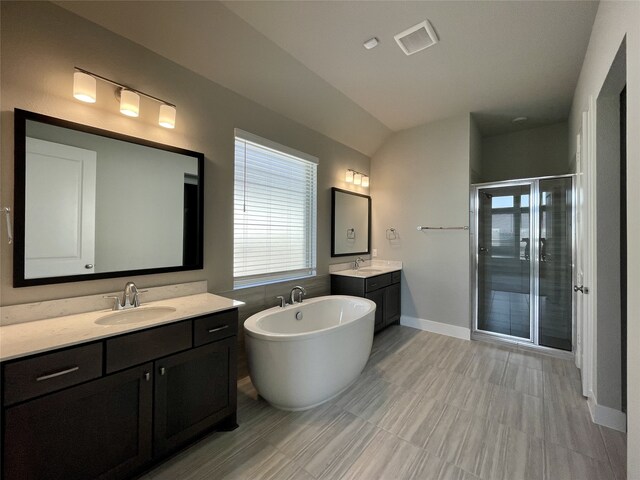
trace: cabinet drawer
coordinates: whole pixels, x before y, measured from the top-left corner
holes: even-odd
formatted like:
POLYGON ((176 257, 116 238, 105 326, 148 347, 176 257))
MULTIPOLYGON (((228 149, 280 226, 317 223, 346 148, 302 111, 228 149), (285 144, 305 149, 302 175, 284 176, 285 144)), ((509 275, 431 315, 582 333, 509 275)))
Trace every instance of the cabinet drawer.
POLYGON ((177 323, 106 340, 106 372, 109 373, 159 358, 177 352, 191 348, 192 344, 192 321, 183 321, 177 323))
POLYGON ((396 272, 391 272, 391 277, 392 275, 391 281, 392 285, 394 283, 399 283, 401 280, 401 271, 394 271, 396 272))
POLYGON ((365 279, 365 288, 366 292, 370 292, 387 286, 391 284, 391 273, 379 275, 365 279))
POLYGON ((6 364, 3 370, 4 405, 8 405, 100 377, 102 373, 102 343, 96 343, 51 353, 28 359, 6 364))
POLYGON ((237 335, 238 325, 238 314, 237 310, 232 310, 218 313, 195 319, 193 323, 194 346, 200 346, 230 336, 237 335))

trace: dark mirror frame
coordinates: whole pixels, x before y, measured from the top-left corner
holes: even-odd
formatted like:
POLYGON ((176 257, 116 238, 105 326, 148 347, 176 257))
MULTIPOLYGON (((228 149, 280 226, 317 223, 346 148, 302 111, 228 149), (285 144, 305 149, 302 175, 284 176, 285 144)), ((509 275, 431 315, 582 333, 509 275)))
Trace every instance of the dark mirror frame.
POLYGON ((332 201, 331 208, 331 257, 339 257, 361 255, 365 255, 370 254, 371 246, 371 197, 367 195, 347 190, 341 189, 336 187, 332 187, 331 192, 332 201), (368 221, 367 244, 367 250, 358 252, 340 253, 335 253, 335 239, 336 229, 335 220, 336 198, 336 192, 367 198, 368 202, 368 221))
POLYGON ((83 281, 101 279, 203 269, 204 187, 204 154, 189 150, 167 145, 52 117, 15 108, 14 115, 14 129, 15 135, 14 158, 14 233, 13 274, 13 287, 21 287, 83 281), (26 164, 26 131, 27 121, 34 121, 135 144, 175 153, 196 158, 198 163, 197 223, 196 242, 196 261, 192 264, 178 266, 151 268, 62 276, 26 279, 24 275, 25 267, 25 186, 26 164))

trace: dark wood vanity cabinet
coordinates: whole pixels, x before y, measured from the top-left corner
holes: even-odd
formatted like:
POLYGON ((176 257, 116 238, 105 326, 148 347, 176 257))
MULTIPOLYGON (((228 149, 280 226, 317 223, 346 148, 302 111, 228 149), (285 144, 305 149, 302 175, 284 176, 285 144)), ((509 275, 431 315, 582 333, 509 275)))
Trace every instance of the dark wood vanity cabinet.
MULTIPOLYGON (((236 382, 235 361, 237 344, 235 336, 168 357, 155 363, 156 376, 155 382, 154 443, 154 455, 160 456, 174 449, 199 433, 212 427, 235 411, 236 399, 236 382)), ((221 427, 225 429, 235 426, 235 416, 221 427)))
POLYGON ((401 271, 396 271, 379 275, 364 278, 332 274, 331 277, 331 293, 337 295, 350 295, 368 298, 376 303, 375 324, 375 331, 377 332, 386 327, 395 323, 399 323, 401 311, 401 292, 400 287, 401 271))
POLYGON ((149 462, 152 457, 152 399, 153 391, 151 377, 147 380, 145 375, 151 371, 153 365, 147 364, 77 386, 8 408, 4 410, 4 424, 3 447, 4 452, 3 471, 5 480, 56 479, 125 478, 128 473, 149 462))
POLYGON ((4 480, 24 479, 113 479, 128 478, 210 430, 230 430, 236 427, 237 310, 235 309, 136 332, 2 364, 3 407, 2 412, 2 471, 4 480))

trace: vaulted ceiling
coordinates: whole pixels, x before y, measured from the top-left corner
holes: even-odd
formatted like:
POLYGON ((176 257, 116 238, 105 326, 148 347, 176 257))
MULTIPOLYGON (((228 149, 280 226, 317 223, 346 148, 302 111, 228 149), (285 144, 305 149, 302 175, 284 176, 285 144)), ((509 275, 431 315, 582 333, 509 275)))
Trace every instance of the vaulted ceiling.
POLYGON ((371 156, 390 132, 471 111, 485 136, 566 120, 598 4, 590 1, 258 1, 199 2, 149 1, 138 2, 64 1, 56 3, 165 57, 271 109, 371 156), (427 18, 439 36, 439 44, 410 56, 403 54, 392 36, 427 18), (375 36, 380 44, 370 51, 363 48, 363 41, 375 36), (510 120, 520 115, 530 118, 525 124, 515 125, 510 120))

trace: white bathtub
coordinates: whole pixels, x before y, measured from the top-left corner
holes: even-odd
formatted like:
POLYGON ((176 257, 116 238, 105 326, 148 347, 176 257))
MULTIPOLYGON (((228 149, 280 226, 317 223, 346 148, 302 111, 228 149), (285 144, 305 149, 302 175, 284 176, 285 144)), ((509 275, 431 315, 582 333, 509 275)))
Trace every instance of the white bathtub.
POLYGON ((251 380, 260 395, 275 407, 285 410, 305 410, 325 402, 336 396, 352 384, 361 373, 369 357, 372 346, 376 304, 365 298, 336 295, 313 298, 297 304, 265 310, 250 317, 244 323, 245 341, 251 380), (296 315, 303 317, 296 320, 296 315))

